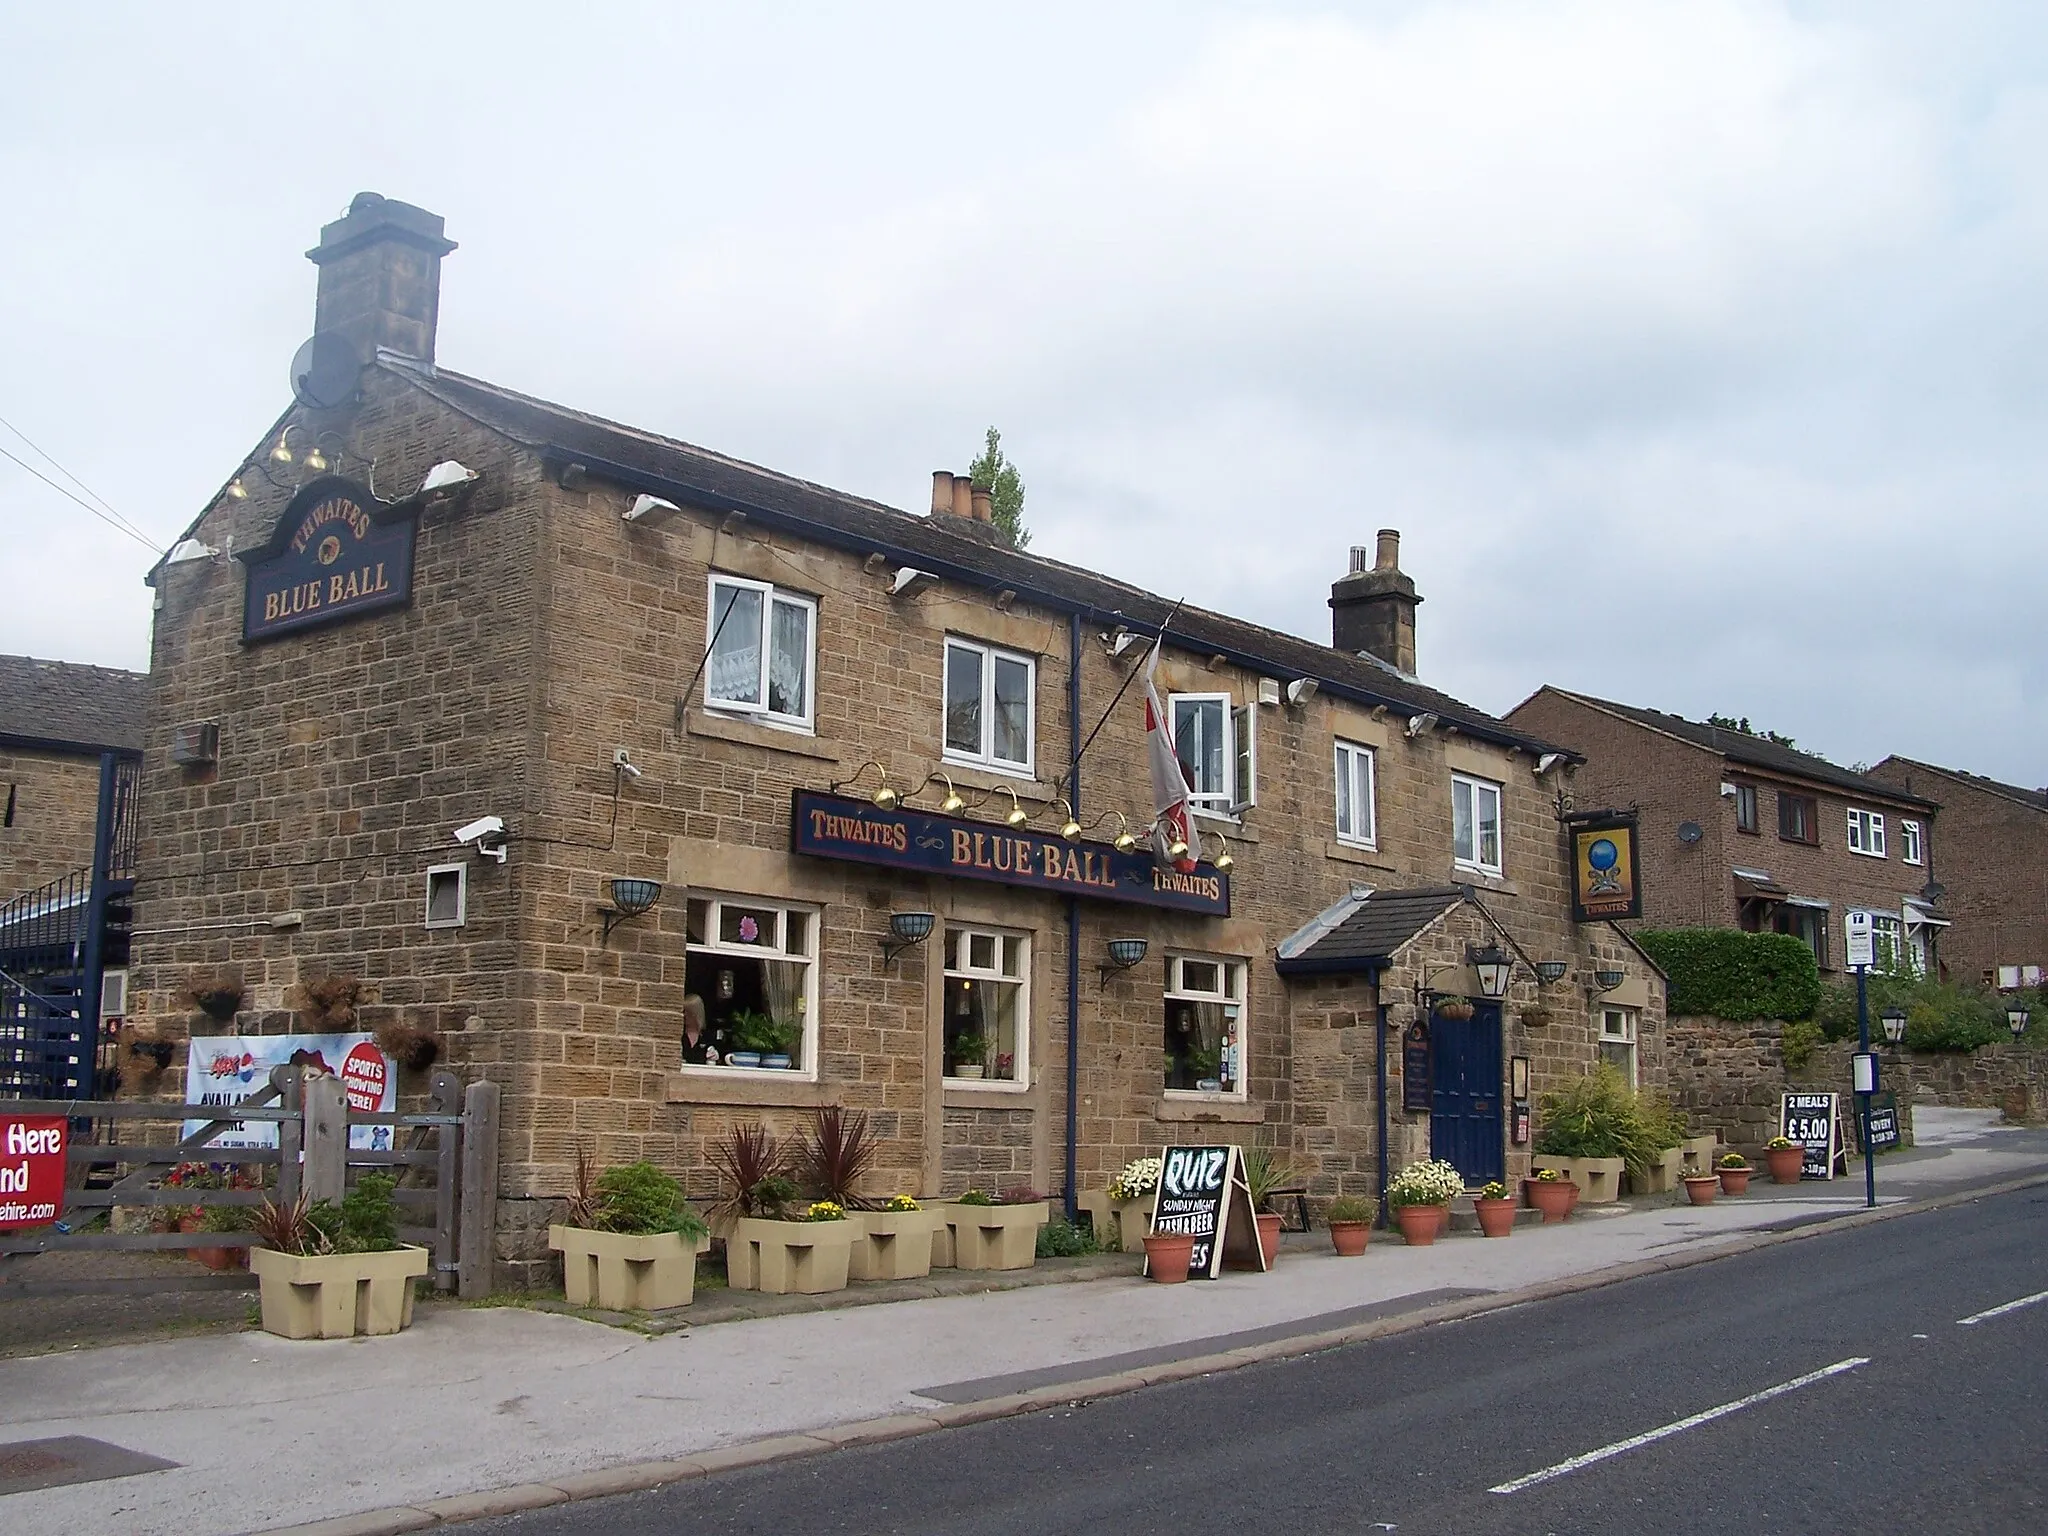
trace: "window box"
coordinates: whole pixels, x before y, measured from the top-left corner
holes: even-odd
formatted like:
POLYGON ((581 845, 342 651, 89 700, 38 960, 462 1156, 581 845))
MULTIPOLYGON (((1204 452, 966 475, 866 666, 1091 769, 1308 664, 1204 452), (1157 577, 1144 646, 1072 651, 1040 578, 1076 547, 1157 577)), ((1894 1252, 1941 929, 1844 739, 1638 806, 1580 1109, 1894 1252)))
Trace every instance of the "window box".
POLYGON ((729 1287, 775 1294, 820 1294, 844 1290, 849 1278, 852 1246, 862 1235, 862 1228, 852 1220, 797 1222, 745 1217, 736 1221, 726 1243, 729 1287))
POLYGON ((1376 849, 1375 754, 1370 747, 1339 739, 1335 744, 1336 839, 1341 843, 1361 849, 1376 849))
POLYGON ((1165 993, 1165 1089, 1168 1094, 1242 1101, 1246 1096, 1245 1024, 1247 1020, 1246 967, 1242 960, 1202 955, 1170 955, 1167 959, 1167 983, 1165 993))
POLYGON ((1498 876, 1503 873, 1501 788, 1499 784, 1455 773, 1452 778, 1454 863, 1457 867, 1498 876))
POLYGON ((1881 859, 1886 857, 1885 819, 1881 813, 1852 808, 1847 811, 1847 845, 1850 853, 1881 859))
POLYGON ((1008 774, 1033 776, 1035 729, 1035 658, 948 636, 945 644, 943 676, 943 757, 947 762, 977 765, 1008 774))
POLYGON ((704 702, 708 709, 754 717, 786 729, 812 731, 814 721, 816 600, 757 581, 714 573, 710 579, 704 702))
POLYGON ((1255 712, 1250 705, 1234 708, 1229 693, 1170 695, 1168 706, 1175 752, 1190 786, 1189 801, 1194 812, 1212 816, 1231 818, 1256 803, 1255 712))
POLYGON ((765 898, 709 894, 689 897, 686 909, 686 1006, 680 1039, 681 1072, 815 1081, 818 909, 765 898), (690 1020, 701 1009, 704 1028, 693 1033, 690 1020), (770 1057, 786 1058, 787 1066, 766 1066, 770 1057))

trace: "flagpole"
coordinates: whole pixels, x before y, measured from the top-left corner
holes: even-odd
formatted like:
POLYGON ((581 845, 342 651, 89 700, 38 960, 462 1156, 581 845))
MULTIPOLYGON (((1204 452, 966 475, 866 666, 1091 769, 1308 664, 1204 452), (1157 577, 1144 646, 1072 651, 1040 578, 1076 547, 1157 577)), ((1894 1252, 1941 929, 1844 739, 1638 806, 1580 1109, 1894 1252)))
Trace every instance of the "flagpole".
MULTIPOLYGON (((1074 756, 1074 760, 1077 764, 1114 711, 1123 696, 1142 669, 1134 666, 1127 675, 1104 713, 1074 756)), ((1159 647, 1172 621, 1184 605, 1185 598, 1177 601, 1161 623, 1155 638, 1155 651, 1159 647)), ((1066 787, 1063 779, 1059 786, 1064 791, 1066 787)))

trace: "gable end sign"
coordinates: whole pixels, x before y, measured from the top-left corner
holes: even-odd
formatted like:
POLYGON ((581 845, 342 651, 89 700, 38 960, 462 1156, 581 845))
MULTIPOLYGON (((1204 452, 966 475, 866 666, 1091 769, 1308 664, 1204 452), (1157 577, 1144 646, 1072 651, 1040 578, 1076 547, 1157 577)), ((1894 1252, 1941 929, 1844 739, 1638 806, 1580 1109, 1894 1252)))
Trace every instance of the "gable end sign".
POLYGON ((1626 918, 1641 918, 1643 907, 1637 856, 1637 823, 1635 817, 1604 817, 1598 820, 1574 823, 1570 825, 1573 911, 1573 921, 1580 923, 1626 918))
POLYGON ((397 508, 377 500, 364 486, 330 475, 308 483, 290 500, 267 545, 239 556, 247 568, 243 641, 264 640, 411 604, 417 512, 415 507, 397 508))

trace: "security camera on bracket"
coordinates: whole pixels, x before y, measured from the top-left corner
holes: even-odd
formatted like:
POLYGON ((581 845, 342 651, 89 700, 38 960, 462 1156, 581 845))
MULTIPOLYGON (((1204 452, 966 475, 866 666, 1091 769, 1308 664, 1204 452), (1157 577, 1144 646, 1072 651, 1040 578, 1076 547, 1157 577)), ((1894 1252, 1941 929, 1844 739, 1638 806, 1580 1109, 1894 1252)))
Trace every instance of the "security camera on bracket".
POLYGON ((501 818, 493 815, 480 818, 454 830, 454 839, 460 845, 473 847, 478 855, 491 858, 502 864, 507 860, 508 852, 505 837, 505 824, 501 818))

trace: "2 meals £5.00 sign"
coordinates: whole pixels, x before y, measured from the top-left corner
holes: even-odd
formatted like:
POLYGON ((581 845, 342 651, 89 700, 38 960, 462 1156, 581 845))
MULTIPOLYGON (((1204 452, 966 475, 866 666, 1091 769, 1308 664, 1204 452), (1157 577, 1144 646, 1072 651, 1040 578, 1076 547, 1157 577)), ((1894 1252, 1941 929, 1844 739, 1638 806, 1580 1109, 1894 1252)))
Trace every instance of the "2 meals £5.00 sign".
POLYGON ((0 1116, 0 1231, 49 1224, 60 1215, 64 1195, 66 1163, 66 1121, 61 1117, 0 1116))

